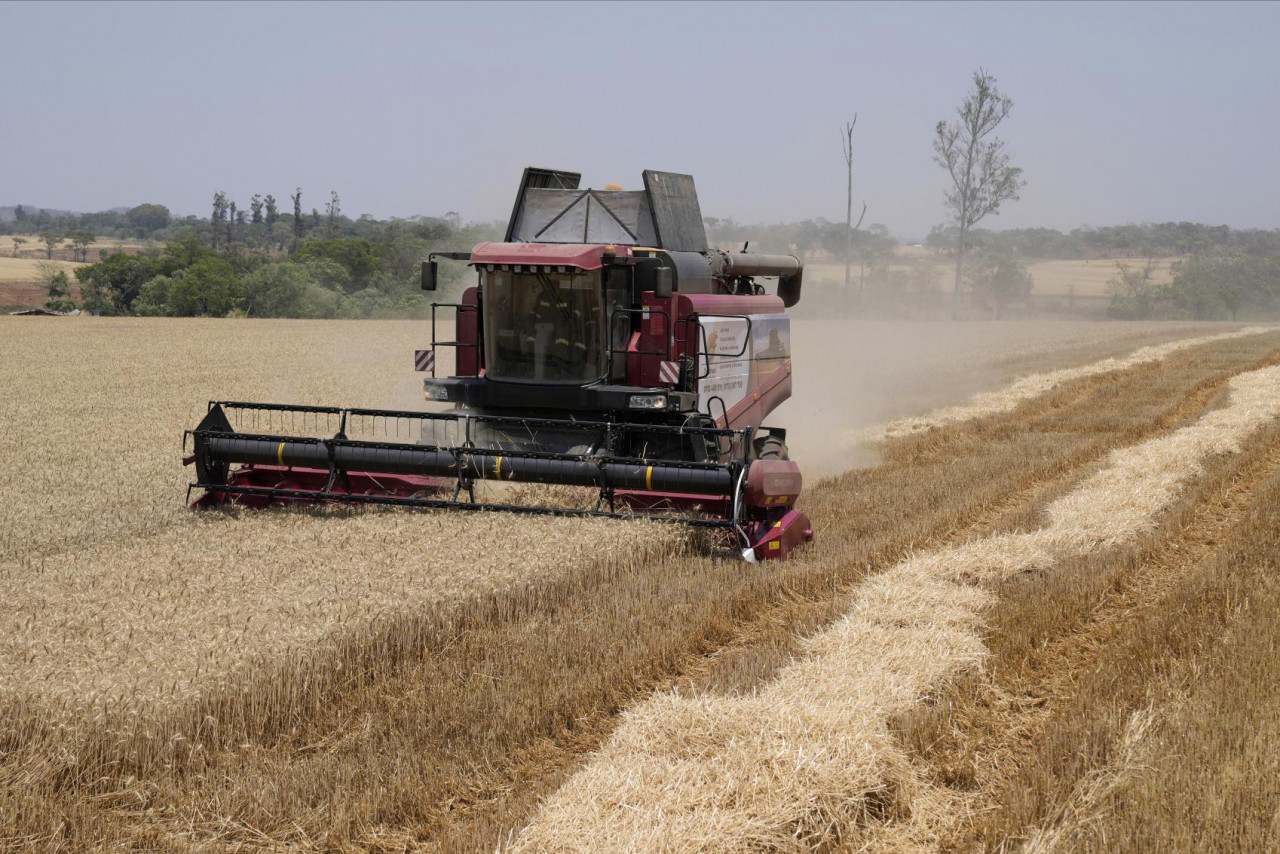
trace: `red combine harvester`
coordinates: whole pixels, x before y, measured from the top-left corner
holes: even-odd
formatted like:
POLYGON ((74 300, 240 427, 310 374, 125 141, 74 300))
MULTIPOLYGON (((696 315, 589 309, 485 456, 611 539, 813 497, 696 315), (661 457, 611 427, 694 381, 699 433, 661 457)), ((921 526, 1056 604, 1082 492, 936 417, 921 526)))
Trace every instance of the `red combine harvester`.
POLYGON ((439 258, 467 262, 479 276, 458 303, 433 304, 431 349, 416 353, 427 400, 453 404, 447 411, 424 412, 214 401, 191 437, 198 507, 303 502, 348 502, 582 516, 646 517, 732 531, 746 559, 782 558, 813 537, 808 519, 794 508, 803 481, 797 465, 787 459, 784 430, 763 426, 764 417, 791 395, 790 323, 784 309, 800 299, 802 264, 793 256, 725 252, 708 247, 693 180, 684 174, 645 171, 643 191, 579 189, 578 173, 526 168, 504 242, 479 244, 469 253, 436 253, 423 265, 423 290, 435 291, 439 258), (594 507, 549 507, 476 500, 475 484, 482 479, 593 488, 594 507), (447 346, 455 354, 455 376, 435 378, 436 353, 447 346), (455 314, 453 340, 437 340, 435 314, 443 309, 455 314), (778 278, 777 295, 767 294, 755 277, 778 278), (300 423, 313 435, 280 435, 300 423))

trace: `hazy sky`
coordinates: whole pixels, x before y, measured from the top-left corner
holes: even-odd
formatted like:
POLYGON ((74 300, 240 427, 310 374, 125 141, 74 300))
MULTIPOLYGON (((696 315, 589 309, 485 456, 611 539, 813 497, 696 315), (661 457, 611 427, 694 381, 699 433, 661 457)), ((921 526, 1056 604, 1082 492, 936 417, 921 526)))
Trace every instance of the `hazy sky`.
POLYGON ((692 173, 706 214, 753 222, 844 217, 844 175, 838 128, 857 112, 855 200, 869 203, 867 222, 885 223, 900 238, 920 237, 943 218, 944 174, 930 159, 934 125, 953 116, 979 65, 994 74, 1016 106, 1000 133, 1030 184, 988 227, 1101 225, 1143 221, 1189 220, 1240 227, 1280 228, 1280 56, 1280 3, 813 3, 600 4, 574 3, 7 3, 0 3, 0 48, 9 81, 0 94, 0 206, 20 203, 87 211, 154 200, 179 213, 207 214, 214 190, 224 189, 244 207, 253 193, 274 193, 284 208, 299 185, 308 210, 337 190, 347 215, 401 216, 459 211, 465 219, 506 219, 521 167, 531 164, 578 170, 592 187, 613 181, 635 189, 645 167, 692 173))

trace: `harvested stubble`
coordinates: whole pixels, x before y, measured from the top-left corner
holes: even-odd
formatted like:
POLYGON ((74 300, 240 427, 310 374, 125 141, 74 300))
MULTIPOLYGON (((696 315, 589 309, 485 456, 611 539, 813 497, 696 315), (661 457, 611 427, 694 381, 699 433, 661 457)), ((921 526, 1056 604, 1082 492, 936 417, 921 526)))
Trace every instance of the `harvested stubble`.
POLYGON ((868 581, 854 593, 847 617, 805 642, 804 658, 782 670, 774 681, 751 697, 657 695, 630 711, 603 750, 550 799, 514 845, 514 850, 786 850, 836 841, 868 815, 882 815, 910 802, 914 826, 926 825, 927 812, 946 801, 941 791, 919 792, 907 760, 889 731, 888 719, 983 656, 981 613, 993 600, 984 584, 1125 540, 1150 527, 1211 454, 1236 452, 1247 436, 1280 414, 1280 369, 1271 366, 1232 379, 1230 402, 1179 431, 1114 453, 1106 468, 1048 507, 1045 526, 1032 533, 1000 534, 906 561, 868 581))
POLYGON ((1067 382, 1083 378, 1096 376, 1164 359, 1178 352, 1210 343, 1274 331, 1267 327, 1250 327, 1230 332, 1185 339, 1144 347, 1126 356, 1109 358, 1076 367, 1029 375, 1021 378, 1007 388, 978 395, 968 403, 939 410, 924 416, 900 419, 870 431, 855 433, 852 438, 856 441, 871 441, 897 438, 923 432, 943 425, 966 421, 1012 411, 1024 402, 1040 396, 1067 382))
POLYGON ((923 775, 957 794, 962 805, 941 830, 943 850, 1009 850, 1014 841, 1029 835, 1067 851, 1191 850, 1248 852, 1276 849, 1274 782, 1280 751, 1262 734, 1275 725, 1274 609, 1280 514, 1280 422, 1252 435, 1239 453, 1208 459, 1205 474, 1184 490, 1156 528, 1115 549, 1066 561, 1049 572, 1028 573, 996 584, 1000 600, 988 614, 987 639, 992 655, 980 672, 972 672, 894 723, 923 775), (1236 685, 1224 691, 1211 685, 1215 671, 1236 685))
MULTIPOLYGON (((1031 838, 1030 850, 1086 852, 1200 851, 1255 852, 1280 850, 1280 822, 1277 818, 1276 780, 1280 778, 1280 681, 1276 677, 1276 650, 1280 643, 1280 626, 1275 618, 1280 602, 1280 476, 1261 487, 1244 523, 1225 546, 1179 587, 1161 625, 1117 651, 1113 661, 1099 662, 1092 708, 1105 707, 1113 694, 1103 681, 1132 673, 1136 661, 1147 672, 1154 670, 1143 652, 1175 650, 1184 657, 1138 700, 1140 707, 1129 718, 1150 723, 1135 743, 1121 735, 1122 750, 1075 786, 1074 797, 1054 811, 1031 838), (1197 626, 1207 636, 1195 637, 1187 627, 1197 626)), ((1061 762, 1059 750, 1053 750, 1043 773, 1051 773, 1061 762)), ((1073 710, 1075 720, 1089 719, 1089 713, 1073 710)))

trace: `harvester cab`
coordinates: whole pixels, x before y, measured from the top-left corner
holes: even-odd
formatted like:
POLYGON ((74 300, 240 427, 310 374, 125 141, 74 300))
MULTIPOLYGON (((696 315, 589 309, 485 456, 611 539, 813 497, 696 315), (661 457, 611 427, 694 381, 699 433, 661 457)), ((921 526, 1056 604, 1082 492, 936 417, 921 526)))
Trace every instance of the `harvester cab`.
POLYGON ((807 518, 793 507, 803 483, 798 467, 787 458, 784 430, 763 426, 764 418, 792 392, 788 308, 799 300, 802 266, 795 256, 722 251, 708 246, 693 180, 685 174, 645 171, 643 191, 580 189, 578 173, 527 168, 502 243, 482 243, 468 253, 436 253, 423 262, 422 287, 436 291, 442 263, 467 263, 477 276, 457 302, 432 304, 431 348, 417 353, 417 367, 425 372, 424 396, 438 411, 414 412, 215 401, 191 437, 200 493, 193 506, 307 501, 373 503, 579 515, 643 516, 729 531, 748 559, 781 558, 813 537, 807 518), (585 486, 595 498, 591 506, 554 507, 476 500, 477 480, 585 486), (327 428, 303 437, 261 431, 261 425, 294 424, 298 418, 327 428), (436 366, 452 354, 453 375, 436 376, 436 366), (778 278, 777 293, 769 295, 756 278, 778 278), (386 441, 390 423, 406 441, 386 441))

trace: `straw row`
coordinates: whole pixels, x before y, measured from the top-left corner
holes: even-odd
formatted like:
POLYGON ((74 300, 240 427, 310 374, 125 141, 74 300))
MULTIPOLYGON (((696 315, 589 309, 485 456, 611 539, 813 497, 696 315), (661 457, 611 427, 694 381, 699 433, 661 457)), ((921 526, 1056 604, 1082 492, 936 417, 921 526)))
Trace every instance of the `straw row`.
POLYGON ((936 410, 924 416, 904 418, 853 436, 855 442, 864 442, 905 437, 946 425, 1009 412, 1021 404, 1047 393, 1066 382, 1100 375, 1163 360, 1174 354, 1201 345, 1274 331, 1266 327, 1250 327, 1226 333, 1189 338, 1143 347, 1124 357, 1112 357, 1075 367, 1027 375, 1002 389, 977 395, 965 404, 936 410))
POLYGON ((841 840, 902 804, 910 803, 915 820, 942 802, 934 796, 912 798, 920 789, 888 728, 888 719, 914 705, 921 696, 983 659, 982 612, 994 599, 983 584, 1126 540, 1151 527, 1212 454, 1237 452, 1246 436, 1280 415, 1280 368, 1270 366, 1231 379, 1229 404, 1181 430, 1113 453, 1104 469, 1047 508, 1045 525, 1034 532, 996 535, 906 560, 856 589, 845 618, 804 642, 804 654, 755 695, 735 697, 662 693, 629 710, 608 743, 546 803, 511 848, 516 851, 617 851, 800 850, 841 840))

